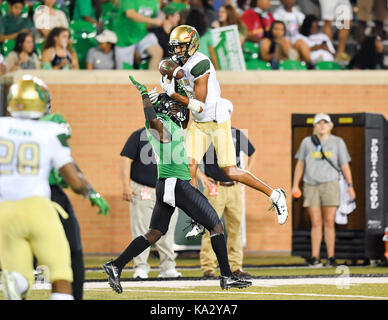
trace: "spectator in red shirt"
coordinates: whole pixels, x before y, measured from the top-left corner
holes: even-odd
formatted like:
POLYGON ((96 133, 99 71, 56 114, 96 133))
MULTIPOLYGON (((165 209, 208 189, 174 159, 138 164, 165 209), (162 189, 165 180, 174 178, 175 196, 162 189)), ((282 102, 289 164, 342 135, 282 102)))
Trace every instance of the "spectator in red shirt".
POLYGON ((272 14, 268 11, 270 7, 270 0, 257 0, 256 4, 255 6, 255 1, 251 1, 251 8, 244 11, 241 19, 246 25, 248 29, 248 35, 247 40, 254 42, 259 42, 269 30, 272 24, 275 20, 272 14))

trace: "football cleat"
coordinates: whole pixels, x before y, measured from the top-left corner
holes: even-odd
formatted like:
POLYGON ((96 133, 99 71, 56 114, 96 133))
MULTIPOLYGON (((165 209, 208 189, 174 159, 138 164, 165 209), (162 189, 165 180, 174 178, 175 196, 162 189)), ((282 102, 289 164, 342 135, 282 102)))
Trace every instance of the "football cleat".
POLYGON ((108 277, 108 281, 110 286, 115 292, 119 294, 123 292, 122 285, 121 287, 120 280, 120 273, 117 267, 117 266, 114 265, 112 260, 109 261, 103 265, 103 268, 108 277))
POLYGON ((205 233, 205 229, 203 226, 192 220, 191 223, 192 229, 185 235, 186 239, 193 239, 205 233))
POLYGON ((286 194, 284 190, 280 188, 276 189, 274 189, 271 194, 270 199, 272 202, 272 206, 275 210, 277 214, 278 222, 281 225, 285 223, 288 217, 288 210, 286 202, 286 194))
POLYGON ((159 273, 158 278, 181 278, 182 276, 183 275, 174 268, 164 271, 159 273))
POLYGON ((233 288, 244 288, 248 287, 252 285, 252 282, 248 280, 242 279, 240 279, 233 275, 232 275, 228 277, 226 276, 221 276, 220 279, 220 285, 223 290, 233 288))

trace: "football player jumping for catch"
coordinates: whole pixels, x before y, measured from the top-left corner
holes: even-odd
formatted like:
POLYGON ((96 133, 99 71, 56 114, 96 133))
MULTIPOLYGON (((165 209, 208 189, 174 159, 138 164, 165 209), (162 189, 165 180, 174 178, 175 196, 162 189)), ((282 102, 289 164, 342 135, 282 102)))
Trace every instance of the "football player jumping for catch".
POLYGON ((253 282, 237 278, 232 273, 230 269, 227 250, 222 223, 215 210, 210 204, 205 196, 196 188, 190 184, 191 177, 189 171, 188 160, 184 144, 184 134, 183 129, 187 126, 189 118, 189 110, 165 94, 159 94, 155 107, 151 102, 147 88, 130 76, 131 81, 139 91, 142 97, 144 114, 146 119, 145 123, 148 139, 154 151, 158 168, 158 178, 156 186, 156 202, 151 219, 149 229, 145 234, 134 239, 118 258, 103 265, 104 270, 108 276, 109 284, 115 292, 122 293, 123 289, 120 283, 120 277, 122 270, 127 263, 157 241, 167 232, 171 216, 177 206, 195 221, 204 226, 210 233, 212 247, 217 257, 221 272, 220 285, 222 289, 228 289, 233 287, 242 288, 250 286, 253 282))
MULTIPOLYGON (((285 191, 280 188, 273 189, 250 172, 237 167, 234 146, 231 133, 231 123, 229 113, 221 98, 221 91, 214 66, 207 56, 197 51, 199 46, 199 35, 195 28, 188 25, 180 25, 174 29, 170 35, 169 45, 172 56, 172 60, 176 61, 184 72, 184 77, 178 80, 172 78, 170 82, 166 75, 161 77, 161 86, 167 95, 185 106, 192 111, 193 121, 187 132, 185 141, 189 160, 191 182, 194 186, 198 186, 196 176, 199 163, 212 142, 217 154, 218 164, 227 177, 262 192, 267 195, 276 211, 279 224, 284 224, 288 216, 285 191), (176 91, 175 80, 182 87, 187 94, 183 95, 176 91)), ((203 228, 195 224, 193 230, 189 232, 192 237, 203 232, 203 228)), ((175 69, 174 74, 179 72, 175 69)))

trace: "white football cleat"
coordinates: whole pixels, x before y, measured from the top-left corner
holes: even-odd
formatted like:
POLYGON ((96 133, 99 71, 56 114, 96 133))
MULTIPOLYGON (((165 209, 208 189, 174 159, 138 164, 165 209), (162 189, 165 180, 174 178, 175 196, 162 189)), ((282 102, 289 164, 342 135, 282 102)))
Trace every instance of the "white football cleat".
POLYGON ((192 239, 197 237, 201 235, 205 232, 205 227, 199 224, 194 221, 191 221, 192 229, 184 236, 188 239, 192 239))
POLYGON ((174 268, 164 271, 159 273, 158 278, 179 278, 183 275, 174 268))
POLYGON ((286 194, 284 190, 280 188, 278 188, 273 190, 270 199, 272 202, 272 204, 276 211, 278 219, 278 224, 283 225, 286 221, 288 217, 288 210, 286 202, 286 194))
POLYGON ((136 279, 148 279, 148 273, 143 269, 137 268, 139 269, 136 269, 133 275, 133 278, 136 279))

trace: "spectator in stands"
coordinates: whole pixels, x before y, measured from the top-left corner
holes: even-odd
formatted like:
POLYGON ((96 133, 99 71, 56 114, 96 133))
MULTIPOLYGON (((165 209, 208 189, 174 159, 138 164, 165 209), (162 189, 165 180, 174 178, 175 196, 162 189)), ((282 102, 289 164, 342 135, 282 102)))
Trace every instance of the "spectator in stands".
POLYGON ((200 10, 204 15, 208 27, 214 28, 219 27, 218 20, 217 12, 215 11, 211 5, 209 0, 190 0, 189 3, 190 9, 191 9, 195 8, 200 10))
POLYGON ((208 28, 207 22, 201 10, 196 8, 191 8, 187 16, 186 24, 194 27, 198 32, 200 37, 200 41, 198 51, 209 57, 215 68, 217 71, 219 68, 218 63, 213 44, 213 40, 210 28, 208 28))
POLYGON ((272 24, 268 33, 260 42, 260 59, 267 62, 270 62, 273 69, 278 69, 278 65, 281 60, 296 60, 296 58, 289 57, 292 51, 292 47, 290 42, 285 36, 286 32, 286 28, 285 24, 281 21, 275 20, 272 24))
POLYGON ((121 5, 121 10, 117 18, 113 24, 113 31, 117 34, 118 40, 115 50, 116 60, 116 65, 118 69, 123 69, 123 62, 133 66, 135 61, 135 51, 137 51, 141 59, 150 58, 148 69, 156 70, 163 55, 163 50, 158 43, 156 39, 152 42, 145 39, 148 33, 147 26, 156 26, 158 27, 162 25, 162 19, 157 17, 159 10, 159 0, 122 0, 121 5))
POLYGON ((352 6, 349 0, 334 0, 330 1, 324 0, 320 0, 321 16, 324 23, 322 30, 328 36, 331 41, 333 40, 332 26, 332 22, 335 21, 338 32, 338 44, 336 58, 337 61, 349 61, 350 57, 345 53, 346 45, 349 36, 351 24, 352 18, 353 20, 352 6))
POLYGON ((163 50, 163 59, 164 59, 170 56, 168 45, 170 33, 179 23, 180 19, 180 14, 178 8, 169 4, 162 9, 162 26, 160 27, 149 29, 150 33, 145 37, 150 39, 144 41, 147 41, 154 43, 156 38, 158 43, 163 50))
POLYGON ((24 0, 8 0, 8 4, 9 8, 7 15, 0 17, 0 44, 6 40, 12 39, 16 39, 18 33, 30 30, 30 31, 34 31, 34 26, 30 18, 22 18, 21 15, 24 5, 24 0))
POLYGON ((357 0, 357 6, 359 10, 357 15, 358 19, 357 26, 357 41, 360 46, 363 41, 365 36, 365 32, 367 24, 371 19, 371 15, 373 10, 373 21, 375 25, 375 33, 383 39, 385 35, 384 28, 384 23, 386 20, 388 15, 387 2, 386 0, 357 0))
POLYGON ((380 36, 376 35, 365 36, 360 48, 356 53, 352 59, 349 64, 349 69, 385 69, 383 61, 383 53, 384 45, 382 40, 380 36))
POLYGON ((178 11, 179 12, 188 8, 188 1, 186 0, 171 0, 168 5, 168 6, 176 8, 178 11))
POLYGON ((295 0, 281 0, 282 4, 275 10, 273 15, 276 20, 279 20, 284 22, 286 26, 286 35, 291 42, 291 43, 295 43, 295 42, 300 36, 299 29, 303 22, 306 15, 295 7, 295 0))
POLYGON ((75 52, 72 48, 69 39, 69 33, 68 29, 58 27, 51 30, 47 37, 46 41, 43 48, 42 58, 41 60, 43 69, 53 69, 57 70, 66 69, 79 69, 78 57, 75 52))
POLYGON ((332 43, 328 36, 324 33, 320 32, 318 22, 319 22, 318 18, 314 15, 307 15, 305 18, 300 30, 301 35, 302 35, 304 40, 310 48, 310 54, 311 62, 314 66, 318 61, 334 61, 335 54, 336 52, 332 43))
POLYGON ((258 43, 265 35, 265 33, 269 31, 270 27, 275 19, 272 14, 268 11, 271 5, 270 0, 253 0, 251 3, 251 8, 246 10, 242 15, 241 19, 246 25, 248 29, 248 39, 249 41, 258 43))
POLYGON ((91 23, 97 26, 98 30, 102 30, 103 26, 99 19, 101 12, 101 0, 75 0, 74 3, 73 20, 83 20, 91 23))
POLYGON ((226 4, 221 6, 218 11, 218 20, 220 27, 232 25, 236 25, 238 29, 240 38, 241 45, 243 45, 247 36, 248 32, 248 30, 245 24, 241 21, 240 16, 235 7, 229 4, 226 4))
POLYGON ((17 37, 15 46, 13 50, 8 55, 6 59, 6 64, 9 72, 13 72, 22 69, 40 69, 40 62, 38 57, 35 51, 35 46, 33 34, 30 30, 25 32, 20 32, 17 37))
POLYGON ((38 30, 37 35, 37 42, 39 43, 44 41, 50 31, 51 30, 56 27, 68 28, 69 26, 66 15, 63 11, 54 8, 56 1, 54 0, 43 0, 42 3, 45 6, 38 7, 33 15, 33 19, 35 27, 38 30))
POLYGON ((116 69, 115 66, 114 47, 117 42, 117 38, 116 34, 112 31, 108 30, 104 30, 102 33, 96 36, 96 39, 99 43, 97 48, 93 47, 89 49, 86 60, 86 69, 89 70, 97 69, 102 70, 109 70, 116 69))
POLYGON ((301 194, 300 183, 303 177, 303 205, 307 210, 311 223, 311 242, 312 254, 309 260, 309 265, 315 267, 321 266, 320 256, 322 237, 322 227, 324 230, 324 235, 327 251, 328 260, 325 266, 335 266, 335 260, 334 256, 335 250, 335 217, 337 208, 340 203, 339 178, 339 169, 341 170, 348 184, 348 191, 351 202, 356 196, 352 181, 352 175, 349 163, 351 159, 348 152, 346 145, 342 138, 332 135, 331 132, 333 124, 329 115, 321 113, 315 115, 313 122, 313 133, 321 149, 313 141, 312 136, 305 137, 302 142, 295 156, 297 160, 295 168, 292 190, 292 194, 301 194), (322 159, 322 154, 322 150, 329 161, 322 159))
POLYGON ((308 66, 311 64, 310 49, 299 32, 299 28, 303 23, 305 15, 301 12, 295 7, 295 0, 282 0, 282 6, 278 7, 274 13, 274 18, 285 23, 286 29, 286 36, 290 41, 292 46, 297 52, 300 60, 306 62, 308 66))
POLYGON ((7 69, 4 57, 0 52, 0 75, 4 75, 6 73, 7 69))

